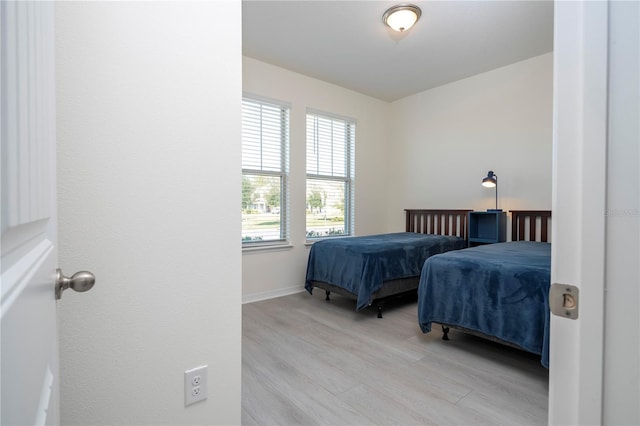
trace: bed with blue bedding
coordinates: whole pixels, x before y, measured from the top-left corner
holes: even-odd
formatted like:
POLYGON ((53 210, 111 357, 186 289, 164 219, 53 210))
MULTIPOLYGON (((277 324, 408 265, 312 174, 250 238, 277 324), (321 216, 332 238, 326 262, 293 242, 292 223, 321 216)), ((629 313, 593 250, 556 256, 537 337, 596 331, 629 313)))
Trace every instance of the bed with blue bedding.
POLYGON ((420 273, 425 260, 433 255, 467 247, 467 215, 470 210, 406 210, 406 232, 352 237, 331 238, 318 241, 312 245, 309 255, 306 274, 305 287, 310 294, 316 288, 325 289, 327 301, 331 292, 356 299, 356 310, 360 310, 377 302, 378 317, 382 318, 382 300, 389 297, 416 290, 418 286, 420 273))
MULTIPOLYGON (((549 330, 549 306, 548 295, 550 284, 551 244, 547 242, 546 230, 550 212, 526 211, 529 215, 542 213, 543 217, 530 216, 530 236, 536 236, 535 221, 544 222, 544 235, 541 241, 517 241, 484 245, 430 257, 423 265, 418 292, 418 321, 421 329, 425 334, 431 331, 433 322, 443 325, 444 340, 448 340, 449 327, 516 347, 541 356, 541 364, 548 368, 549 330)), ((512 212, 514 232, 511 239, 518 240, 518 233, 524 236, 525 222, 520 212, 512 212)))

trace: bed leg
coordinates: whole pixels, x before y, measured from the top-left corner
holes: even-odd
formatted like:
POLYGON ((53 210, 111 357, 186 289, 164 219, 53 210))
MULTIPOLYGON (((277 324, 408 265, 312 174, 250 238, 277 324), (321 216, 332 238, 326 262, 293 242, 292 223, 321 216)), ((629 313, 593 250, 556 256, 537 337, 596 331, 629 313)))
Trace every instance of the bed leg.
POLYGON ((377 304, 377 309, 378 311, 377 318, 383 318, 382 313, 382 306, 381 304, 377 304))
POLYGON ((326 295, 325 299, 326 301, 330 301, 330 293, 331 293, 329 290, 325 290, 326 295))
POLYGON ((448 334, 450 329, 449 328, 449 327, 442 326, 443 336, 442 335, 442 340, 448 341, 449 339, 448 334))

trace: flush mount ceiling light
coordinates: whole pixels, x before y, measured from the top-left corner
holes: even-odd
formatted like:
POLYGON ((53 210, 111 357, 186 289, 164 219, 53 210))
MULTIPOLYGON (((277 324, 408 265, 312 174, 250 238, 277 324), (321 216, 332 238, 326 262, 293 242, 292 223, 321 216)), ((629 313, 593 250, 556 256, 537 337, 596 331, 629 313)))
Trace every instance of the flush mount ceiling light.
POLYGON ((383 14, 383 22, 392 29, 399 32, 404 32, 413 26, 421 16, 421 9, 415 5, 407 4, 397 5, 390 8, 383 14))

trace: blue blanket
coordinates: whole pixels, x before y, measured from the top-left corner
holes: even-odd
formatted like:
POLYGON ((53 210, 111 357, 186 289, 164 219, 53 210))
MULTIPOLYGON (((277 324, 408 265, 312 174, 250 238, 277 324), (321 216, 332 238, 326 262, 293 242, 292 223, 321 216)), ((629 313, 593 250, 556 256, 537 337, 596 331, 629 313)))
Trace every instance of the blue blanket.
POLYGON ((458 237, 405 232, 378 235, 329 239, 322 240, 313 244, 309 256, 307 268, 305 288, 311 293, 313 286, 311 281, 322 281, 341 287, 357 296, 356 310, 364 308, 372 303, 372 295, 382 287, 384 281, 419 276, 424 261, 432 255, 466 247, 466 241, 458 237))
POLYGON ((424 333, 430 332, 432 322, 458 326, 483 333, 517 345, 530 352, 541 355, 541 364, 548 368, 549 328, 549 313, 548 294, 550 283, 550 261, 551 245, 547 243, 520 241, 486 245, 434 256, 428 259, 424 264, 419 285, 418 316, 419 325, 424 333))

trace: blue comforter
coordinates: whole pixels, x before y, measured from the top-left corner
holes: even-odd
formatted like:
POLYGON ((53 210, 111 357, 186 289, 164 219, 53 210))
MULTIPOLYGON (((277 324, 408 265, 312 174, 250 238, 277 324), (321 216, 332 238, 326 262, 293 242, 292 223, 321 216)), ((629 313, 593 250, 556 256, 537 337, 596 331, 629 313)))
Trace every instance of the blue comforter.
POLYGON ((432 322, 458 326, 483 333, 517 345, 530 352, 541 355, 541 364, 548 368, 549 328, 549 313, 548 294, 550 283, 550 261, 551 245, 547 243, 521 241, 486 245, 443 254, 431 257, 424 264, 419 285, 418 316, 419 325, 424 333, 430 332, 432 322))
POLYGON ((426 259, 435 254, 466 247, 466 241, 458 237, 404 232, 369 236, 349 237, 322 240, 313 244, 310 251, 307 268, 305 288, 311 293, 313 286, 311 281, 322 281, 341 287, 357 296, 356 310, 360 310, 371 304, 373 294, 382 287, 383 281, 418 276, 426 259))

